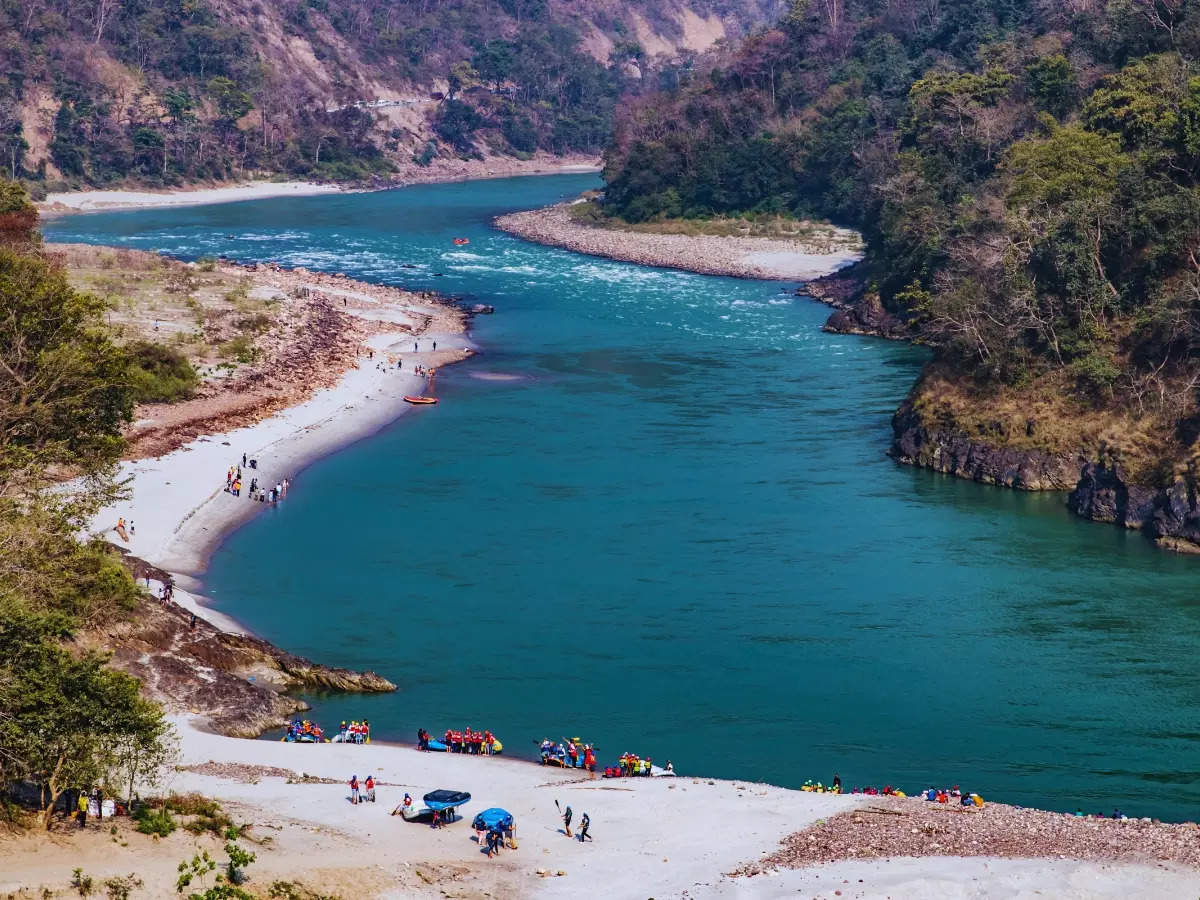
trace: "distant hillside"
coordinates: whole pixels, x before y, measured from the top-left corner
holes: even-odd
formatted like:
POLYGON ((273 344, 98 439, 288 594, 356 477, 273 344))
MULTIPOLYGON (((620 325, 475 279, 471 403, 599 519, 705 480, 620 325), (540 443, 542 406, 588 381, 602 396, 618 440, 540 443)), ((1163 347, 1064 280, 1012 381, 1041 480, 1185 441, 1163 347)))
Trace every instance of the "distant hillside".
POLYGON ((275 171, 310 178, 353 179, 447 156, 596 152, 609 140, 612 113, 620 95, 675 80, 691 66, 693 57, 719 40, 736 38, 780 13, 781 0, 322 0, 103 0, 82 4, 61 0, 0 0, 0 162, 8 175, 36 182, 100 185, 128 180, 155 186, 275 171))

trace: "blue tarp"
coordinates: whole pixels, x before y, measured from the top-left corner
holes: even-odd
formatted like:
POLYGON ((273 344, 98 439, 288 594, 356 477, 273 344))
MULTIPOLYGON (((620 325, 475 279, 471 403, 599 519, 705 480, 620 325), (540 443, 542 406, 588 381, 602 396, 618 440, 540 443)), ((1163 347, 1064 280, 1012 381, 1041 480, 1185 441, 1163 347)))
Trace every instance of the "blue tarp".
POLYGON ((425 794, 423 800, 429 809, 438 811, 447 809, 460 807, 470 801, 471 797, 470 793, 441 789, 425 794))
POLYGON ((513 827, 513 818, 511 814, 502 808, 490 808, 478 813, 473 822, 473 828, 479 830, 489 830, 498 827, 505 831, 513 827))

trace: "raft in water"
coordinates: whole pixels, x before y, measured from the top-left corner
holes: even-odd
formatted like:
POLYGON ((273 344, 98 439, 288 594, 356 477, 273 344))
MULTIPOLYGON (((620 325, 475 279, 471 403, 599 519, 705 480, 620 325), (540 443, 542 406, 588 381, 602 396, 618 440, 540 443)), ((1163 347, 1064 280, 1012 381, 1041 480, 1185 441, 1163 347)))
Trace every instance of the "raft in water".
POLYGON ((416 405, 429 405, 438 403, 438 399, 435 397, 405 395, 403 398, 406 402, 416 405))

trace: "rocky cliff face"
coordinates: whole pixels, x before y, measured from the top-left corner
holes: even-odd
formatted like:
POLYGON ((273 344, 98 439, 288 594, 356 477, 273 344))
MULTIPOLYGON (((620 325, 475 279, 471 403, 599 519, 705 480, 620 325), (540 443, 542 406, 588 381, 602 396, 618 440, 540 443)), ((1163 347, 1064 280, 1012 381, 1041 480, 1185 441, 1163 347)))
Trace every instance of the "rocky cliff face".
POLYGON ((1087 458, 1071 454, 1052 454, 1040 451, 1004 448, 988 442, 985 435, 974 437, 952 427, 944 427, 924 421, 909 400, 904 403, 893 417, 894 438, 890 454, 898 461, 985 483, 1025 490, 1070 490, 1076 485, 1087 458))
POLYGON ((1200 501, 1198 497, 1196 472, 1190 472, 1175 477, 1169 486, 1156 488, 1130 483, 1124 470, 1118 463, 1103 460, 1086 464, 1076 487, 1069 496, 1068 503, 1071 510, 1082 517, 1142 531, 1162 547, 1182 552, 1200 553, 1200 501))
POLYGON ((832 333, 868 335, 897 340, 913 340, 913 335, 905 321, 885 309, 876 293, 866 290, 865 282, 853 268, 809 282, 796 293, 811 297, 829 305, 835 309, 822 329, 832 333))

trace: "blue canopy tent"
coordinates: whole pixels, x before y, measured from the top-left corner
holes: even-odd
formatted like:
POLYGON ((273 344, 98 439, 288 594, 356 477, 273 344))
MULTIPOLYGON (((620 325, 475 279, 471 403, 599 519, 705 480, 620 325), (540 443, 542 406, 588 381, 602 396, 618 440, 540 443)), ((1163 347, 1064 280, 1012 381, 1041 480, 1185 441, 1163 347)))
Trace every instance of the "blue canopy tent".
POLYGON ((512 829, 514 820, 512 814, 501 808, 489 808, 476 815, 472 827, 476 830, 490 830, 497 828, 502 831, 508 831, 512 829))

